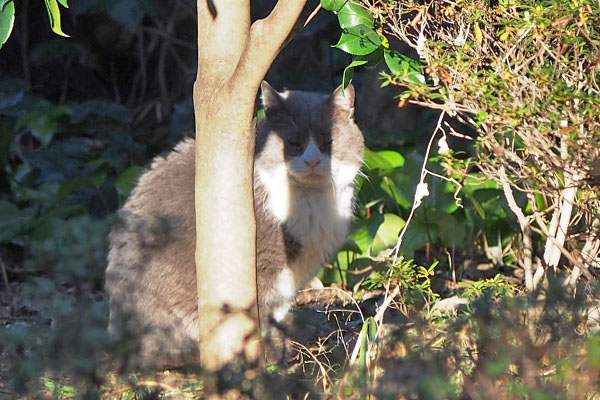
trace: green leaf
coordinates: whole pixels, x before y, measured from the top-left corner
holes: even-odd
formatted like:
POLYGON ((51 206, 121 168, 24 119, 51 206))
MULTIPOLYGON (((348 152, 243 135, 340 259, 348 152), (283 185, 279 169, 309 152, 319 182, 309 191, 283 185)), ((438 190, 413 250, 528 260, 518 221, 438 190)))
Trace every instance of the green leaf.
POLYGON ((413 257, 415 251, 420 249, 430 242, 430 232, 428 232, 428 228, 423 222, 422 218, 414 218, 409 225, 402 242, 401 253, 407 258, 413 257))
POLYGON ((359 220, 354 226, 350 237, 359 248, 362 254, 367 254, 370 247, 381 225, 384 221, 384 216, 380 214, 375 214, 370 218, 359 220))
MULTIPOLYGON (((395 180, 384 177, 380 182, 379 187, 382 191, 386 193, 393 202, 392 206, 396 205, 400 207, 405 210, 409 210, 412 204, 412 200, 411 197, 407 197, 405 192, 402 191, 395 180)), ((402 173, 402 169, 393 171, 396 172, 402 173)))
POLYGON ((480 203, 475 196, 471 193, 465 193, 468 198, 472 203, 477 213, 482 220, 486 220, 486 214, 484 209, 481 205, 480 203))
POLYGON ((343 31, 339 41, 334 47, 338 48, 352 55, 366 55, 371 53, 378 49, 382 42, 381 37, 370 27, 363 25, 357 25, 352 27, 343 29, 343 31))
POLYGON ((362 6, 358 4, 351 1, 347 1, 339 11, 338 16, 339 24, 342 29, 348 28, 360 25, 363 25, 372 28, 374 27, 374 21, 372 16, 370 12, 362 6))
POLYGON ((25 224, 29 222, 32 219, 34 211, 31 209, 20 210, 17 206, 10 202, 2 200, 0 202, 0 243, 9 243, 15 236, 19 234, 25 224))
POLYGON ((58 0, 58 1, 63 7, 68 8, 69 8, 67 1, 68 0, 58 0))
POLYGON ((143 167, 134 165, 128 168, 122 173, 120 174, 115 183, 115 187, 120 195, 124 196, 128 196, 133 189, 135 187, 140 176, 144 171, 143 167))
POLYGON ((378 329, 377 324, 374 319, 373 317, 368 317, 365 322, 367 326, 368 333, 368 337, 370 341, 374 341, 376 339, 377 327, 378 329))
POLYGON ((51 206, 55 205, 55 201, 59 186, 59 182, 43 182, 42 184, 36 187, 32 187, 25 185, 16 185, 13 191, 18 197, 19 200, 30 201, 36 202, 42 205, 51 206))
MULTIPOLYGON (((61 36, 70 37, 62 31, 61 26, 60 11, 57 0, 45 0, 48 15, 51 29, 57 34, 61 36)), ((63 0, 65 2, 67 0, 63 0)), ((62 0, 61 4, 63 4, 62 0)))
POLYGON ((404 166, 404 157, 400 153, 393 151, 388 150, 382 151, 373 151, 365 147, 365 152, 364 161, 365 165, 370 169, 375 169, 388 170, 404 166))
POLYGON ((108 172, 106 168, 101 168, 101 169, 88 176, 88 181, 90 185, 98 189, 102 186, 106 179, 107 175, 108 172))
POLYGON ((463 192, 467 191, 472 193, 478 190, 491 189, 502 190, 501 186, 496 182, 490 179, 485 179, 484 175, 478 174, 476 175, 467 176, 464 181, 463 186, 463 192))
POLYGON ((353 61, 344 69, 343 74, 343 88, 345 89, 351 82, 353 74, 353 69, 358 66, 360 66, 368 63, 368 60, 361 59, 357 59, 353 61))
POLYGON ((403 54, 389 50, 384 51, 384 59, 388 67, 393 74, 408 83, 426 84, 423 67, 418 60, 413 59, 403 54))
POLYGON ((474 27, 474 31, 477 42, 481 44, 483 40, 483 35, 480 27, 478 22, 475 22, 474 27))
POLYGON ((368 336, 369 324, 363 323, 361 331, 361 338, 358 361, 359 360, 360 381, 360 385, 364 388, 366 387, 367 377, 368 372, 367 365, 367 358, 368 336))
POLYGON ((92 187, 99 189, 106 180, 109 169, 109 165, 105 165, 100 168, 86 175, 79 176, 65 180, 61 183, 56 195, 57 200, 60 200, 82 188, 87 187, 92 187))
POLYGON ((452 215, 441 210, 429 209, 427 212, 427 220, 435 229, 435 231, 445 246, 450 247, 453 245, 462 246, 466 235, 466 231, 462 224, 452 215))
POLYGON ((15 125, 14 130, 16 131, 26 127, 30 130, 33 136, 41 143, 42 147, 46 147, 49 145, 57 130, 60 119, 71 114, 71 109, 67 106, 56 106, 48 108, 44 108, 40 110, 32 112, 18 119, 15 125))
POLYGON ((352 287, 371 273, 371 269, 367 267, 373 266, 373 261, 367 257, 359 257, 361 251, 355 246, 347 246, 348 242, 341 251, 337 255, 333 264, 335 268, 323 268, 318 276, 324 284, 327 285, 334 282, 339 283, 344 283, 350 287, 352 287), (366 270, 363 274, 359 274, 355 271, 361 271, 366 270), (345 247, 351 247, 356 249, 350 250, 345 247), (353 273, 348 273, 348 271, 353 271, 353 273))
POLYGON ((321 4, 323 8, 329 11, 337 12, 345 5, 348 0, 321 0, 321 4))
POLYGON ((402 208, 409 209, 413 201, 415 193, 415 189, 420 177, 423 159, 421 155, 413 152, 405 155, 404 165, 400 168, 396 168, 386 173, 389 180, 395 184, 393 196, 402 208))
POLYGON ((345 251, 349 252, 353 252, 359 254, 361 253, 361 250, 357 243, 353 240, 352 239, 348 239, 344 244, 340 250, 340 252, 345 251))
POLYGON ((384 222, 380 225, 371 247, 370 251, 372 256, 376 256, 383 251, 395 247, 400 232, 405 225, 405 221, 397 215, 388 213, 389 214, 384 214, 384 222))
POLYGON ((454 213, 459 207, 457 201, 454 197, 457 187, 451 182, 438 179, 432 179, 429 183, 430 196, 426 199, 428 206, 432 207, 450 214, 454 213))
POLYGON ((479 110, 477 114, 480 123, 486 122, 489 116, 487 112, 484 110, 479 110))
POLYGON ((78 176, 78 177, 67 179, 62 181, 56 195, 56 200, 59 201, 70 195, 79 189, 83 187, 89 186, 89 180, 87 176, 78 176))
POLYGON ((74 205, 64 204, 59 207, 53 208, 48 212, 32 220, 31 221, 26 228, 31 231, 29 238, 33 241, 42 241, 54 236, 55 231, 55 225, 57 220, 62 222, 71 217, 89 212, 90 211, 79 205, 74 205))
POLYGON ((8 39, 12 31, 14 24, 15 16, 15 12, 14 5, 13 1, 7 1, 6 3, 0 2, 0 20, 0 48, 8 39))

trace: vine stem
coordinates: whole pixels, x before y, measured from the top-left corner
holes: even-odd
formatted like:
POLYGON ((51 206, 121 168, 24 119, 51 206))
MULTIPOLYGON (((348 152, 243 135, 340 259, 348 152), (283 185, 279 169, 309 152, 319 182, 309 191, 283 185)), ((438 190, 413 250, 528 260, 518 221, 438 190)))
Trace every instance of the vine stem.
MULTIPOLYGON (((424 158, 420 174, 420 179, 416 189, 411 211, 400 234, 394 250, 394 256, 392 262, 393 267, 398 264, 398 254, 405 234, 408 227, 414 216, 415 211, 420 205, 423 198, 427 196, 425 179, 430 173, 426 168, 433 144, 439 130, 443 130, 442 123, 446 114, 444 109, 438 119, 436 127, 433 132, 429 141, 424 158)), ((393 300, 400 293, 400 286, 396 286, 390 293, 390 281, 385 286, 385 292, 384 299, 374 318, 377 327, 376 338, 381 334, 385 312, 389 307, 393 300)), ((363 330, 361 330, 358 337, 350 359, 350 366, 357 360, 362 340, 363 330)), ((370 345, 365 351, 367 351, 367 358, 369 358, 370 345)))
MULTIPOLYGON (((424 158, 421 170, 419 183, 417 185, 411 211, 401 232, 394 248, 394 255, 392 263, 395 266, 398 262, 398 255, 403 239, 408 227, 414 216, 416 209, 420 206, 422 199, 428 195, 423 193, 423 188, 426 188, 424 180, 429 173, 426 167, 431 151, 432 146, 439 130, 442 130, 441 125, 446 114, 444 109, 440 114, 436 127, 429 141, 424 158)), ((388 289, 386 286, 386 297, 388 293, 388 289)))

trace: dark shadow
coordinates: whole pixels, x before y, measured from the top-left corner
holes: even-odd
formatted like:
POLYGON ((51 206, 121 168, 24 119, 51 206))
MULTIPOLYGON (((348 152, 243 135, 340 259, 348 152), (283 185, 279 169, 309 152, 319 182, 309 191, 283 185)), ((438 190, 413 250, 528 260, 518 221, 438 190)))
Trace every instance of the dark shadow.
POLYGON ((213 19, 216 19, 218 14, 216 7, 213 0, 206 0, 208 9, 213 19))

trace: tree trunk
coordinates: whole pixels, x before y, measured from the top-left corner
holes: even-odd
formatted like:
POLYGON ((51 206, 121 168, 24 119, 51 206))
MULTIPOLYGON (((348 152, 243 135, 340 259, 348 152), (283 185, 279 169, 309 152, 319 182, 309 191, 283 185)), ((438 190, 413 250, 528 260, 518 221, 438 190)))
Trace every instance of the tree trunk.
POLYGON ((253 206, 253 167, 256 95, 262 79, 291 31, 304 5, 307 0, 280 0, 267 18, 251 23, 249 0, 198 0, 198 73, 193 91, 196 125, 195 203, 196 213, 196 263, 200 340, 200 364, 208 370, 216 370, 242 356, 249 362, 259 361, 262 355, 258 322, 256 283, 256 229, 253 206))

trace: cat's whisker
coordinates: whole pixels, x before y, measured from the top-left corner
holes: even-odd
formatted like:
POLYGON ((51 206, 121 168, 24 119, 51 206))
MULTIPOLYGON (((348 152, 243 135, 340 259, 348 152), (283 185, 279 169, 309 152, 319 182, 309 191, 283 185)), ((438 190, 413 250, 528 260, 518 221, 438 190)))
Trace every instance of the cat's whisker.
MULTIPOLYGON (((357 173, 357 177, 359 176, 363 178, 368 181, 370 181, 370 177, 364 172, 363 172, 361 168, 357 173)), ((356 178, 355 181, 356 183, 356 178)))

